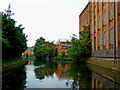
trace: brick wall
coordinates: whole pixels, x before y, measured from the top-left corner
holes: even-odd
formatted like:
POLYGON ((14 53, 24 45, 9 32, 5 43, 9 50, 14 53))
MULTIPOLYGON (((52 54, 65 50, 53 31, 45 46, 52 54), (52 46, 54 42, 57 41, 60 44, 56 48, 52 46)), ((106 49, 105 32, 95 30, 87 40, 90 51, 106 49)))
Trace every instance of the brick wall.
POLYGON ((89 23, 90 19, 90 4, 88 3, 82 12, 79 16, 79 31, 82 31, 83 30, 83 26, 87 26, 91 23, 89 23))
MULTIPOLYGON (((92 57, 101 57, 99 58, 105 57, 110 58, 114 58, 114 48, 112 49, 101 50, 95 51, 90 52, 92 53, 92 57)), ((116 49, 116 57, 119 58, 120 58, 120 47, 119 45, 116 49)))
POLYGON ((114 49, 106 49, 108 50, 104 50, 92 51, 92 56, 97 57, 114 57, 114 49))

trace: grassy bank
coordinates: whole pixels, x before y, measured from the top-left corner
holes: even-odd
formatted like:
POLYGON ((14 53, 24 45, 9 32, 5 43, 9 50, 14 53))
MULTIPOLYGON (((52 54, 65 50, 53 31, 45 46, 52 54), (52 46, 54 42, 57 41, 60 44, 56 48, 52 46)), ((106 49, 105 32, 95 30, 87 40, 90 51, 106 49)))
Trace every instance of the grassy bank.
POLYGON ((10 65, 15 64, 29 60, 27 58, 23 59, 21 56, 20 58, 16 58, 4 60, 2 60, 2 67, 10 65))

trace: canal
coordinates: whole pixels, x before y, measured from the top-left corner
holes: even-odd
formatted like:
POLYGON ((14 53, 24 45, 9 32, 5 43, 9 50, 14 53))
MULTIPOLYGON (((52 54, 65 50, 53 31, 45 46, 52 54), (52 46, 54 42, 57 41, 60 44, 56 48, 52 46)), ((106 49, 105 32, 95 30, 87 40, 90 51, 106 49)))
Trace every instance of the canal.
POLYGON ((10 70, 4 71, 2 74, 2 89, 5 90, 24 90, 28 88, 69 88, 73 89, 80 88, 107 88, 105 89, 114 88, 120 88, 120 72, 119 72, 101 67, 89 64, 85 65, 72 63, 64 62, 62 62, 40 61, 29 60, 27 64, 25 65, 21 65, 17 67, 10 70))

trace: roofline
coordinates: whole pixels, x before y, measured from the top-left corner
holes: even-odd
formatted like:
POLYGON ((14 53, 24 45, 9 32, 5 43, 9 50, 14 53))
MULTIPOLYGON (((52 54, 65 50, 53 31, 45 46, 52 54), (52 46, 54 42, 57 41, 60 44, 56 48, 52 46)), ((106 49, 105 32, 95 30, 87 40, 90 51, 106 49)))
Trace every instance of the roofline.
POLYGON ((88 3, 80 14, 79 17, 80 17, 82 13, 83 13, 90 3, 89 1, 88 3))

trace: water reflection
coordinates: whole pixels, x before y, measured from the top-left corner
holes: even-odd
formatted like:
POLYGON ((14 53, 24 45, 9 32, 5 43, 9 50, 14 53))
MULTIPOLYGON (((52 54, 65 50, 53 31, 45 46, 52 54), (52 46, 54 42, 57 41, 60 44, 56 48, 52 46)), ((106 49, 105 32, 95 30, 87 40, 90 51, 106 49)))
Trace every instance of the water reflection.
POLYGON ((87 65, 89 69, 90 68, 92 71, 91 75, 92 77, 92 88, 104 88, 108 89, 113 88, 111 89, 116 88, 118 88, 116 89, 120 88, 120 72, 119 72, 105 68, 104 68, 97 66, 89 64, 87 65))
POLYGON ((46 65, 44 67, 40 67, 35 69, 34 72, 35 70, 35 74, 36 78, 40 80, 41 82, 45 82, 47 79, 51 78, 50 81, 49 81, 44 85, 43 86, 49 87, 49 84, 53 83, 55 84, 52 88, 56 87, 54 88, 59 88, 57 87, 62 88, 91 88, 91 83, 92 79, 91 76, 91 72, 88 68, 83 65, 72 63, 73 64, 68 63, 64 63, 48 62, 39 62, 39 65, 38 64, 37 62, 34 63, 37 63, 37 66, 42 65, 46 65), (53 79, 57 80, 54 82, 52 82, 52 78, 53 79), (56 84, 58 85, 56 86, 55 86, 56 84), (60 83, 61 82, 62 80, 62 83, 60 83), (61 84, 57 84, 59 83, 61 84))
POLYGON ((44 61, 35 61, 32 59, 31 58, 28 62, 28 64, 24 66, 24 65, 11 69, 7 71, 3 71, 3 80, 2 82, 3 86, 3 90, 14 90, 12 89, 19 90, 23 90, 27 88, 70 88, 74 89, 79 88, 102 88, 106 89, 115 88, 120 88, 120 72, 118 72, 108 69, 93 65, 89 64, 85 65, 77 63, 66 63, 60 62, 44 61))
POLYGON ((72 77, 74 81, 72 84, 72 88, 91 88, 91 79, 92 81, 91 76, 91 71, 87 68, 88 67, 82 64, 77 64, 79 63, 75 64, 77 63, 72 63, 71 66, 71 68, 69 72, 70 76, 72 76, 72 77))
POLYGON ((117 72, 109 69, 107 70, 104 68, 100 67, 96 67, 93 65, 87 65, 72 63, 68 63, 58 62, 60 63, 52 62, 39 62, 39 65, 36 61, 37 65, 37 66, 42 65, 44 65, 44 67, 39 67, 34 70, 35 72, 35 74, 36 78, 40 80, 40 82, 42 82, 45 84, 41 84, 46 87, 50 87, 51 83, 55 84, 52 88, 64 88, 62 87, 67 88, 74 88, 72 89, 81 88, 107 88, 105 89, 112 88, 120 88, 120 72, 117 72), (113 78, 115 79, 112 79, 110 75, 106 75, 105 73, 109 74, 110 73, 114 73, 113 78), (50 80, 48 81, 46 83, 46 80, 50 80), (62 81, 62 83, 59 82, 62 81))
POLYGON ((21 65, 15 68, 10 69, 5 71, 2 71, 2 90, 23 90, 25 88, 26 78, 26 74, 24 69, 24 65, 21 65))

